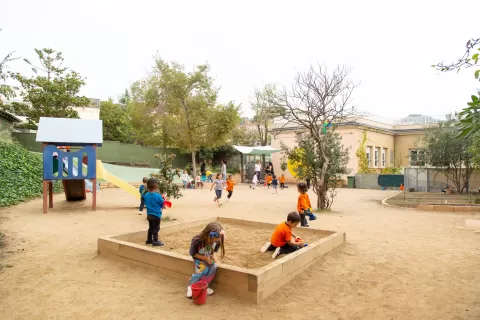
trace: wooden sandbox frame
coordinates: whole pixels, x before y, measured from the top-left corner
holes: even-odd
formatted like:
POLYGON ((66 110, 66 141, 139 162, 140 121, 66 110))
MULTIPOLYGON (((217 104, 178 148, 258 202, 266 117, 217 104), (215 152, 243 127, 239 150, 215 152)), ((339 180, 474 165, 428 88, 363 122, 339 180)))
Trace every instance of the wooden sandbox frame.
MULTIPOLYGON (((265 266, 255 269, 248 269, 226 264, 219 265, 215 279, 212 283, 212 287, 222 293, 227 292, 238 298, 257 304, 261 302, 310 266, 318 259, 336 247, 343 245, 346 239, 346 234, 342 232, 329 231, 312 228, 302 228, 303 231, 326 236, 308 245, 309 246, 290 254, 281 256, 265 266)), ((168 272, 169 275, 183 279, 187 283, 193 271, 193 262, 190 256, 185 255, 132 243, 145 238, 146 230, 122 235, 103 237, 98 238, 98 254, 148 268, 152 270, 168 272)), ((216 217, 168 225, 161 228, 161 234, 167 234, 217 221, 221 223, 230 223, 258 228, 268 228, 273 231, 277 224, 275 224, 221 217, 216 217)))

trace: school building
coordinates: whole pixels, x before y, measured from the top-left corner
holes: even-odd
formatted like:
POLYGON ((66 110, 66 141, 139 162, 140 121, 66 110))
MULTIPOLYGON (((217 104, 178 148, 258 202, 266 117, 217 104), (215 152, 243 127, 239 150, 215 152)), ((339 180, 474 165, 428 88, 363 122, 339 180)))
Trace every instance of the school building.
MULTIPOLYGON (((393 167, 399 167, 404 168, 421 166, 423 161, 423 152, 419 146, 420 140, 424 133, 425 128, 433 123, 438 122, 438 118, 420 115, 411 115, 407 117, 394 122, 375 116, 363 117, 348 119, 340 123, 336 123, 336 130, 341 136, 344 147, 349 150, 349 160, 348 167, 351 171, 348 176, 358 174, 358 159, 356 155, 357 150, 362 144, 365 132, 366 140, 364 145, 369 163, 369 167, 380 173, 382 168, 393 167)), ((282 143, 289 147, 294 147, 303 137, 305 129, 293 124, 287 124, 276 121, 274 128, 279 131, 276 135, 272 133, 272 147, 280 149, 282 143)), ((282 159, 282 153, 274 153, 271 158, 276 172, 281 172, 280 166, 282 159)), ((285 174, 287 180, 294 183, 295 179, 288 170, 285 174)))

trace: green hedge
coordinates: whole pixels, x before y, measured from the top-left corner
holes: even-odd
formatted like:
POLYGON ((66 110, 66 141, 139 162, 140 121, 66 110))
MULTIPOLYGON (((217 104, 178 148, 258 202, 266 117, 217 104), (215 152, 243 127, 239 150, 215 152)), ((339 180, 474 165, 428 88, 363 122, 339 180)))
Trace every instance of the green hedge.
MULTIPOLYGON (((43 168, 41 155, 32 153, 18 144, 12 143, 0 142, 0 207, 4 207, 14 205, 31 198, 37 197, 42 195, 42 176, 43 168)), ((60 181, 55 181, 54 186, 54 192, 61 192, 63 189, 60 181)))

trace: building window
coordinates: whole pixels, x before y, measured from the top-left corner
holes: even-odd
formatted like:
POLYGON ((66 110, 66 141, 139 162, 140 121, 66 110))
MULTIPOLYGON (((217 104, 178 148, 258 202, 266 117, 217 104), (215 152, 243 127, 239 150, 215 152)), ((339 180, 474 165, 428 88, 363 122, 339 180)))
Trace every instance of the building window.
POLYGON ((394 150, 390 150, 390 164, 393 165, 394 165, 394 150))
POLYGON ((370 153, 371 147, 367 147, 366 150, 366 154, 368 163, 368 167, 371 167, 371 151, 370 153))
POLYGON ((424 166, 425 164, 425 151, 421 150, 413 149, 414 150, 409 150, 409 165, 413 167, 424 166))
POLYGON ((374 167, 378 167, 379 155, 378 148, 375 148, 374 161, 374 167))
POLYGON ((382 154, 382 167, 386 167, 386 159, 387 149, 383 149, 382 154))

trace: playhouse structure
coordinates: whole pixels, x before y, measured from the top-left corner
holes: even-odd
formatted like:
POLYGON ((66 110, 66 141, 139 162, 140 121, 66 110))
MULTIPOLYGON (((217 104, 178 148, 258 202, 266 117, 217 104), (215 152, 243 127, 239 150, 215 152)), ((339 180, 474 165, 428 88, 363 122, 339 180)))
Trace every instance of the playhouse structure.
POLYGON ((46 213, 49 208, 53 208, 53 180, 62 180, 67 201, 74 201, 86 199, 86 186, 91 184, 92 198, 92 210, 96 209, 97 174, 96 147, 103 144, 102 120, 90 120, 42 117, 39 122, 36 141, 43 143, 43 212, 46 213))

